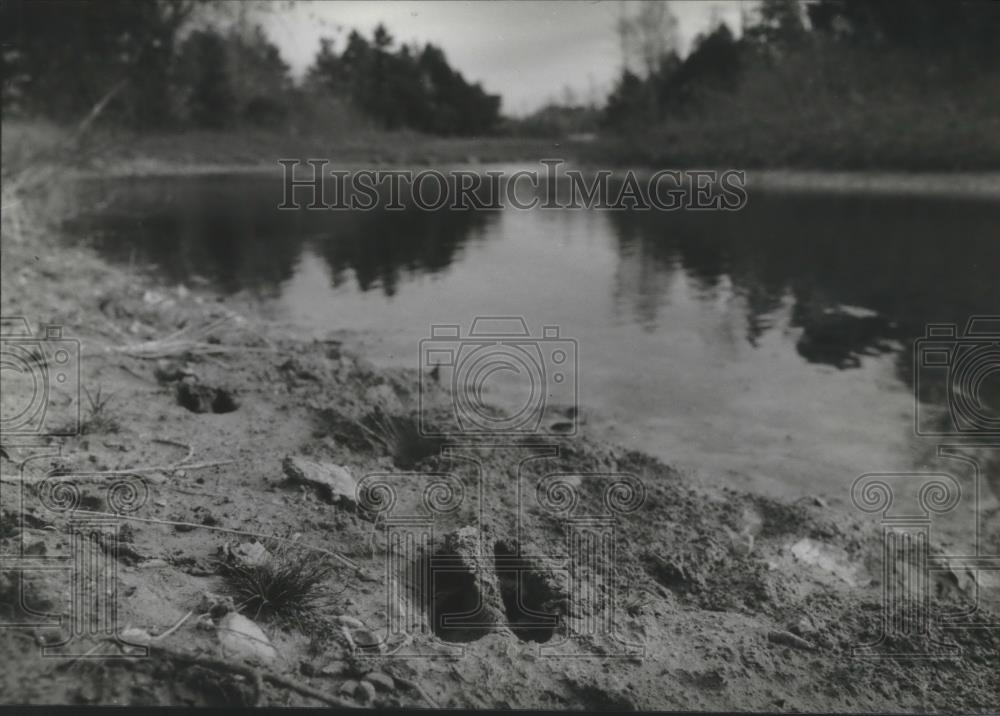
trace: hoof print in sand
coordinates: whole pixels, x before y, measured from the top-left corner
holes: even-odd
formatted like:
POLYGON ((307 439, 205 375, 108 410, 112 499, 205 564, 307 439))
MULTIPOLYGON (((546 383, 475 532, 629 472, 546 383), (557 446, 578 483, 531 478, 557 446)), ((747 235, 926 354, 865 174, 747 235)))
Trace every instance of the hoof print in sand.
POLYGON ((227 413, 235 411, 239 406, 233 395, 225 389, 212 387, 189 380, 182 380, 177 386, 177 403, 189 411, 197 413, 227 413))

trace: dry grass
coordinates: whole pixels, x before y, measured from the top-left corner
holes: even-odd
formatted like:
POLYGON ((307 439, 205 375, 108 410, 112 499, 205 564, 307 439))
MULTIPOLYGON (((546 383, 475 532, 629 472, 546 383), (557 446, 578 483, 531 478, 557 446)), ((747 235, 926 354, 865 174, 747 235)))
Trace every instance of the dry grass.
POLYGON ((439 454, 443 444, 441 440, 422 435, 414 419, 404 416, 395 416, 385 413, 381 408, 377 408, 364 418, 360 425, 372 442, 382 446, 392 458, 395 466, 404 469, 409 469, 424 459, 439 454))
POLYGON ((81 430, 85 434, 117 433, 120 429, 120 423, 110 410, 113 395, 103 393, 103 386, 99 386, 93 394, 84 386, 83 391, 88 403, 87 410, 87 415, 81 426, 81 430))
POLYGON ((303 622, 331 603, 333 594, 326 582, 334 576, 335 568, 326 558, 312 551, 299 548, 292 544, 271 542, 266 545, 268 553, 264 559, 254 564, 227 561, 222 563, 222 573, 226 580, 229 593, 233 596, 239 610, 252 618, 286 619, 302 628, 303 622))

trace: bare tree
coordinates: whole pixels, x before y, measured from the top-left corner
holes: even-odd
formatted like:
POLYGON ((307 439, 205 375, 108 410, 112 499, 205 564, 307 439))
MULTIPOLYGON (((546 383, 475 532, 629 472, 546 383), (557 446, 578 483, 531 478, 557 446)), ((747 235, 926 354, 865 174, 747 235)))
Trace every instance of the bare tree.
POLYGON ((678 21, 671 11, 669 0, 651 0, 646 2, 641 2, 630 12, 629 4, 623 1, 617 27, 625 69, 648 76, 657 72, 666 58, 678 50, 678 21))

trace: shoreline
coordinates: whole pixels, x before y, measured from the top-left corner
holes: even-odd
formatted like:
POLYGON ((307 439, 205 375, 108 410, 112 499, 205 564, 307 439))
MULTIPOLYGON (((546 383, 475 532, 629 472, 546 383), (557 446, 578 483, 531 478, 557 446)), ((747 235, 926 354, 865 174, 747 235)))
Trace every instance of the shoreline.
MULTIPOLYGON (((771 192, 888 196, 920 196, 978 200, 1000 200, 1000 172, 919 172, 782 169, 745 169, 748 189, 771 192)), ((173 162, 156 159, 146 159, 115 163, 106 167, 73 171, 74 178, 87 180, 113 179, 178 178, 192 176, 249 175, 282 176, 283 167, 277 163, 203 163, 173 162)), ((394 169, 410 169, 475 168, 483 171, 498 167, 510 167, 512 162, 450 163, 437 162, 433 164, 405 163, 384 165, 394 169)), ((331 165, 345 170, 358 170, 372 166, 356 160, 337 164, 331 161, 331 165)), ((652 170, 638 168, 638 175, 652 174, 652 170)), ((612 170, 615 176, 623 174, 625 169, 612 170)), ((593 168, 582 166, 584 172, 593 168)))
MULTIPOLYGON (((276 551, 275 538, 337 555, 331 602, 310 616, 306 626, 249 613, 277 653, 261 667, 353 705, 520 708, 594 706, 671 709, 988 711, 1000 695, 989 674, 1000 650, 1000 634, 986 629, 932 634, 959 643, 969 657, 961 667, 970 686, 956 694, 952 671, 938 662, 855 659, 851 649, 876 637, 882 613, 879 525, 815 501, 781 501, 716 485, 695 485, 669 464, 587 437, 559 439, 555 457, 530 460, 531 447, 515 445, 504 455, 476 449, 463 461, 449 458, 415 432, 416 370, 379 370, 332 336, 303 341, 270 324, 259 302, 244 296, 226 298, 201 288, 166 285, 151 275, 107 263, 81 241, 42 224, 19 236, 5 220, 2 269, 4 314, 65 325, 64 335, 81 343, 83 433, 65 440, 59 457, 31 461, 19 447, 4 464, 3 548, 22 542, 37 554, 59 555, 65 548, 67 517, 44 507, 35 483, 53 472, 142 471, 149 494, 116 551, 120 626, 162 635, 166 648, 229 660, 222 642, 229 582, 217 556, 242 543, 276 551), (448 589, 422 595, 405 591, 393 602, 384 579, 390 535, 349 496, 294 478, 289 458, 362 481, 376 474, 390 481, 399 504, 418 511, 426 486, 416 475, 452 474, 466 494, 482 498, 441 516, 431 548, 460 556, 471 581, 450 585, 483 603, 488 625, 463 634, 436 633, 425 603, 451 600, 448 589), (541 501, 515 502, 511 468, 532 486, 558 473, 585 512, 603 513, 611 475, 632 475, 644 496, 637 509, 614 512, 618 553, 597 566, 616 571, 612 582, 582 570, 576 583, 545 560, 566 542, 566 515, 541 501), (534 609, 559 615, 559 627, 545 639, 508 626, 507 574, 493 556, 522 553, 534 609), (414 610, 422 627, 402 646, 386 631, 389 612, 414 610), (25 513, 13 515, 7 502, 10 487, 25 497, 25 513), (585 631, 607 609, 615 633, 585 631), (461 648, 461 678, 443 657, 461 648), (588 602, 582 595, 604 589, 608 601, 588 602), (914 677, 929 685, 921 695, 909 689, 914 677), (572 657, 544 656, 546 643, 572 657), (16 460, 25 479, 8 473, 16 460), (390 684, 369 692, 359 684, 390 684)), ((137 691, 160 703, 214 703, 196 670, 155 655, 133 669, 108 661, 100 693, 82 695, 91 703, 134 703, 137 691)), ((57 703, 80 700, 80 675, 47 669, 37 644, 60 637, 60 627, 24 629, 27 640, 0 641, 7 668, 0 684, 18 702, 57 703)), ((66 589, 56 574, 26 576, 27 595, 59 612, 66 589)), ((314 705, 317 701, 269 682, 256 699, 270 705, 314 705)), ((100 483, 82 485, 85 511, 108 512, 110 499, 100 483)), ((217 675, 216 683, 248 700, 248 686, 238 677, 217 675)), ((965 580, 941 598, 952 607, 968 599, 965 580)), ((443 391, 432 396, 431 411, 447 410, 451 396, 443 391)))

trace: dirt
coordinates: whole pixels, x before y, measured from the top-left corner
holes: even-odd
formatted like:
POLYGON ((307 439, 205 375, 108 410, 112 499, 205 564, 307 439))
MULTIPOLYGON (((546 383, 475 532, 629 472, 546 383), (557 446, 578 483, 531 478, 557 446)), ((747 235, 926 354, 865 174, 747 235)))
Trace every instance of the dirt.
MULTIPOLYGON (((64 642, 75 622, 23 613, 17 594, 36 612, 67 614, 70 591, 65 572, 6 568, 0 576, 2 622, 37 624, 0 630, 0 703, 325 705, 307 689, 358 706, 833 711, 990 712, 1000 703, 1000 630, 980 627, 946 630, 932 621, 925 636, 890 633, 883 652, 910 653, 938 640, 958 648, 950 659, 858 658, 851 650, 878 638, 884 616, 880 525, 813 501, 785 502, 689 479, 663 462, 607 443, 594 434, 567 436, 555 428, 541 446, 524 440, 459 448, 420 436, 416 372, 375 370, 342 335, 304 342, 268 320, 267 306, 244 294, 223 299, 201 288, 161 285, 153 276, 106 264, 81 242, 48 230, 14 235, 5 227, 2 255, 2 314, 63 325, 63 336, 81 341, 81 384, 99 403, 82 396, 82 433, 36 446, 5 443, 0 551, 7 566, 19 554, 40 558, 70 554, 73 519, 110 513, 114 527, 82 537, 109 556, 118 633, 164 635, 143 659, 107 632, 85 632, 70 643, 78 659, 43 657, 42 646, 64 642), (209 659, 237 662, 219 643, 228 592, 224 556, 241 543, 275 544, 276 539, 331 566, 321 606, 295 618, 249 612, 278 655, 254 667, 306 689, 209 664, 209 659), (344 468, 360 483, 356 501, 337 499, 285 475, 288 456, 344 468), (116 471, 142 476, 139 493, 109 490, 116 471), (433 527, 410 527, 392 521, 400 515, 433 516, 433 527), (77 487, 75 498, 45 479, 54 476, 77 487), (402 613, 413 628, 386 631, 402 613), (567 567, 568 546, 581 546, 578 561, 567 567), (404 529, 413 550, 390 541, 404 529), (75 500, 76 510, 57 511, 58 499, 75 500), (802 561, 796 554, 825 554, 825 561, 802 561), (170 654, 202 655, 200 663, 170 654)), ((933 610, 969 607, 970 590, 931 584, 933 610)), ((450 394, 443 388, 424 399, 431 423, 450 409, 450 394)), ((993 605, 973 615, 981 626, 999 622, 993 605)), ((996 598, 995 584, 979 589, 982 604, 996 598)), ((563 412, 554 408, 543 424, 561 425, 563 412)))

